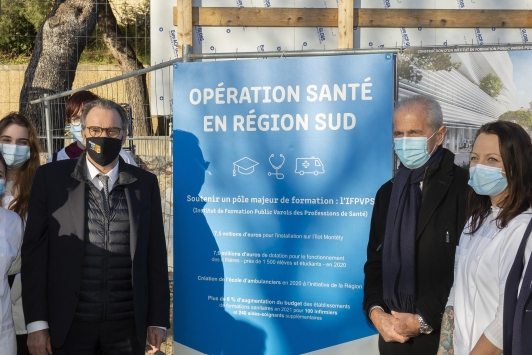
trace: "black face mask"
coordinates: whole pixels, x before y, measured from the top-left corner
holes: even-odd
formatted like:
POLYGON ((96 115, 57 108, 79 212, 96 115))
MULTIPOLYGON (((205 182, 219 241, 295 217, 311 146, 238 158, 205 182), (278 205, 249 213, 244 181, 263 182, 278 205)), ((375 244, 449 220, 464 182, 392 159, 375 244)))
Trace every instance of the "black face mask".
POLYGON ((101 166, 106 166, 112 163, 118 156, 120 152, 122 145, 122 140, 113 138, 105 137, 86 137, 86 150, 91 159, 96 163, 101 166))

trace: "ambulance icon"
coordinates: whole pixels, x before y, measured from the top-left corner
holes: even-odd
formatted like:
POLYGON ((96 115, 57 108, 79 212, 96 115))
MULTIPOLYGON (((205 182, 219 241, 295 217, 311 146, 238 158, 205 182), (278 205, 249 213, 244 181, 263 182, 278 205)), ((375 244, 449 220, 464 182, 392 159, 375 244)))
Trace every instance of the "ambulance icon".
POLYGON ((317 175, 325 173, 324 167, 322 162, 319 158, 313 157, 308 158, 296 158, 296 168, 295 173, 301 175, 308 174, 312 174, 317 175))

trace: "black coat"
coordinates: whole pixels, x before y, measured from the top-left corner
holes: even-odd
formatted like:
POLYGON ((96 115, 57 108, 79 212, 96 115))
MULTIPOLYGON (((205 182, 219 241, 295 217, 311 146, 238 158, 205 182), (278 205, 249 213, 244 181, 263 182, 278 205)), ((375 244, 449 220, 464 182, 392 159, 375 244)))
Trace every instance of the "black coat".
MULTIPOLYGON (((518 250, 513 264, 506 281, 504 297, 503 320, 503 350, 505 355, 512 355, 512 351, 513 329, 515 310, 517 303, 519 285, 525 273, 524 264, 523 262, 528 239, 532 238, 525 233, 518 250)), ((521 332, 521 346, 523 354, 528 354, 532 353, 532 323, 532 293, 525 302, 525 311, 523 315, 523 322, 521 332)), ((530 258, 528 262, 528 267, 532 266, 530 258)), ((529 233, 530 223, 526 231, 529 233)))
MULTIPOLYGON (((466 220, 465 208, 468 191, 468 171, 455 165, 453 152, 446 150, 437 168, 426 171, 422 187, 422 201, 417 223, 416 244, 416 307, 423 318, 434 330, 431 335, 424 335, 411 339, 407 344, 387 343, 379 336, 379 348, 382 355, 413 354, 425 355, 437 352, 442 317, 454 277, 454 260, 456 247, 466 220)), ((389 312, 383 300, 382 253, 388 209, 394 180, 390 180, 378 190, 373 211, 367 253, 367 261, 364 267, 365 274, 363 306, 367 316, 372 306, 377 305, 389 312)))
MULTIPOLYGON (((87 216, 85 198, 86 183, 78 180, 83 177, 76 168, 76 163, 85 164, 85 153, 78 160, 72 159, 60 161, 42 166, 37 169, 30 197, 27 223, 21 252, 22 262, 21 272, 23 307, 26 324, 36 321, 48 321, 51 346, 58 348, 62 346, 70 328, 79 299, 80 292, 86 221, 87 216)), ((127 178, 129 183, 124 188, 129 210, 131 255, 133 259, 132 274, 134 310, 138 341, 144 346, 148 326, 169 327, 169 306, 170 301, 168 277, 166 243, 164 234, 159 187, 156 176, 139 168, 127 164, 120 158, 118 180, 127 178)))

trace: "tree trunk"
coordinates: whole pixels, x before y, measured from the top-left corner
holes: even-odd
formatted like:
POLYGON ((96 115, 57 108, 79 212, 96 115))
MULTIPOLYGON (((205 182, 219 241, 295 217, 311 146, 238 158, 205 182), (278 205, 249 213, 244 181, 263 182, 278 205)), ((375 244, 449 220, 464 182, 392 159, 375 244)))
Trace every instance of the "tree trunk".
MULTIPOLYGON (((142 64, 137 58, 136 54, 132 47, 127 42, 126 38, 122 36, 118 27, 116 18, 112 10, 108 0, 99 0, 101 1, 98 5, 98 18, 97 23, 102 35, 103 41, 119 64, 123 74, 136 70, 144 68, 142 64)), ((149 96, 146 81, 146 74, 124 80, 125 84, 128 103, 132 106, 133 124, 133 131, 136 136, 144 136, 152 134, 152 126, 149 102, 149 96)))
MULTIPOLYGON (((80 57, 95 27, 97 18, 97 5, 95 0, 56 0, 52 9, 39 29, 30 61, 25 73, 24 81, 20 96, 19 111, 28 115, 36 127, 40 135, 44 135, 45 131, 43 104, 31 105, 29 101, 43 97, 45 93, 51 95, 71 89, 80 57)), ((65 123, 64 114, 64 100, 54 100, 50 104, 54 135, 63 135, 65 123)), ((54 149, 59 148, 54 143, 54 149)))

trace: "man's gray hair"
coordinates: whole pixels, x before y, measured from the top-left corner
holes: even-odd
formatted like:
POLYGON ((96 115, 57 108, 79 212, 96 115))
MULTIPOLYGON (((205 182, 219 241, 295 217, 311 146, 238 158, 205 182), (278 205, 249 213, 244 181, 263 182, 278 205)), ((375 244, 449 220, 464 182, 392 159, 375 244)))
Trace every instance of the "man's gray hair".
POLYGON ((82 129, 86 129, 86 117, 90 110, 96 107, 108 110, 116 110, 121 118, 122 126, 122 130, 125 135, 129 126, 129 121, 128 116, 124 108, 118 104, 110 100, 104 99, 97 99, 86 103, 83 107, 82 112, 80 117, 82 129))
POLYGON ((435 99, 428 97, 420 95, 409 97, 402 100, 398 103, 395 109, 395 112, 402 108, 411 107, 417 105, 421 105, 427 114, 429 128, 430 127, 434 133, 436 131, 443 126, 443 115, 441 107, 439 103, 435 99))

